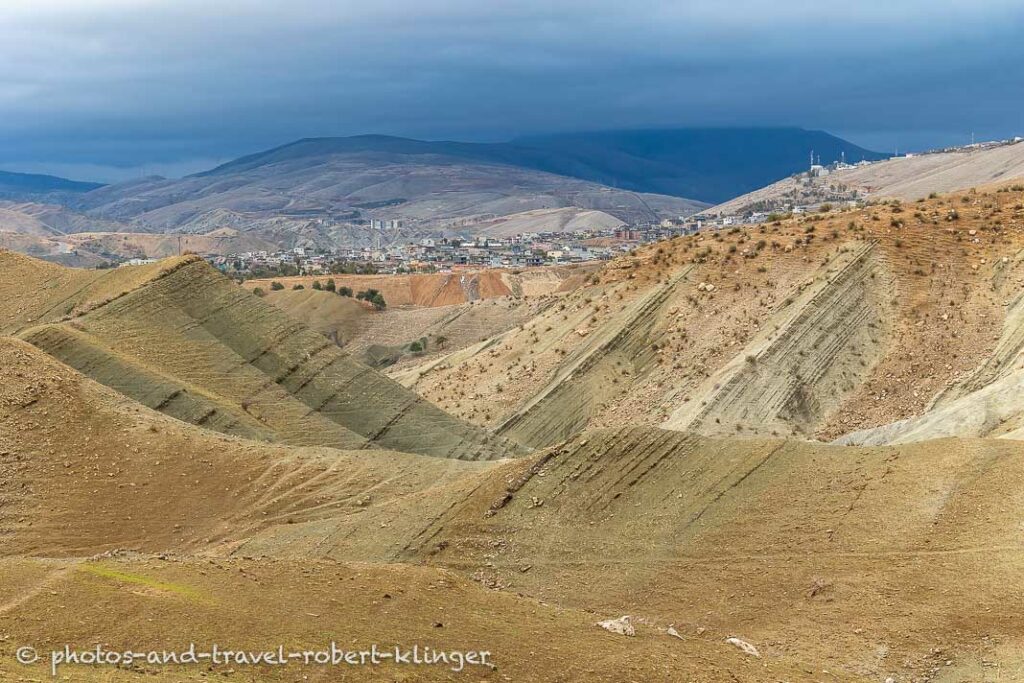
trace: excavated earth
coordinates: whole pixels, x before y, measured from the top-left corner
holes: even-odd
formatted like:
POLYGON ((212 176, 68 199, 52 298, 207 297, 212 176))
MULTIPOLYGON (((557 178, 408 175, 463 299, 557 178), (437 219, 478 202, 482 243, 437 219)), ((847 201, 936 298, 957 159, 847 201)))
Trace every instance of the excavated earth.
POLYGON ((259 288, 268 292, 275 281, 290 290, 298 284, 310 290, 315 280, 323 284, 329 279, 334 279, 338 288, 345 286, 357 292, 369 289, 378 289, 390 307, 412 306, 423 307, 446 306, 493 298, 532 296, 568 291, 581 285, 594 268, 588 264, 514 270, 500 269, 468 270, 457 270, 450 272, 395 275, 343 275, 307 276, 248 280, 243 284, 248 290, 259 288))

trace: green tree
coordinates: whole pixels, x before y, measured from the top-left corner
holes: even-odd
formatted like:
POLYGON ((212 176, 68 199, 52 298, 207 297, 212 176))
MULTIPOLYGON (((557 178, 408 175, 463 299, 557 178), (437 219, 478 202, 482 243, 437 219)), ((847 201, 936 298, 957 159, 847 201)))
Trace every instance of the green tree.
POLYGON ((356 296, 357 299, 366 301, 374 306, 378 310, 383 310, 387 305, 383 295, 377 290, 372 288, 359 292, 356 296))

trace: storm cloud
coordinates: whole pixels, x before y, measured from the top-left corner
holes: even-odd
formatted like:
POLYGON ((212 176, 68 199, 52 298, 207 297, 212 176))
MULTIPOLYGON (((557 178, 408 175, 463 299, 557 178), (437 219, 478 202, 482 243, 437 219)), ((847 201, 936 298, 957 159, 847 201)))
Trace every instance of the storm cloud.
POLYGON ((901 0, 828 3, 781 0, 773 2, 552 0, 527 2, 287 0, 7 0, 0 5, 0 168, 49 172, 107 181, 149 172, 183 174, 234 156, 304 137, 380 133, 440 139, 497 140, 529 133, 612 128, 750 125, 797 125, 828 130, 875 149, 916 148, 1013 135, 1024 132, 1024 8, 1018 0, 901 0))

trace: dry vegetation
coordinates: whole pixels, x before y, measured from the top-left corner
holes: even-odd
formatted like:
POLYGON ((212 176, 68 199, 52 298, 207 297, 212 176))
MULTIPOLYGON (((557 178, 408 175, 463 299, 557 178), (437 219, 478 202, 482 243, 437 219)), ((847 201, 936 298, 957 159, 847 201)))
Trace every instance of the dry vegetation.
MULTIPOLYGON (((494 344, 402 376, 403 381, 446 409, 480 424, 500 425, 553 381, 576 384, 562 410, 586 400, 589 426, 676 423, 705 401, 703 430, 712 433, 765 433, 765 419, 746 425, 728 395, 728 414, 716 415, 716 400, 728 382, 792 395, 766 434, 796 433, 826 439, 924 412, 935 395, 975 369, 996 347, 1007 311, 1021 283, 1019 252, 1024 245, 1024 188, 1011 186, 936 197, 912 203, 887 202, 852 211, 835 211, 694 236, 648 246, 607 266, 589 286, 562 296, 559 303, 494 344), (631 304, 658 293, 657 311, 644 315, 644 352, 599 347, 606 340, 632 334, 639 321, 629 315, 631 304), (597 348, 599 358, 583 372, 562 372, 597 348), (805 377, 777 377, 779 366, 812 368, 805 377), (761 356, 771 360, 771 369, 757 366, 761 356)), ((761 400, 755 395, 736 399, 752 404, 761 400)))
MULTIPOLYGON (((90 381, 21 341, 0 342, 7 379, 0 390, 0 556, 0 675, 42 678, 44 670, 17 668, 9 655, 17 644, 162 648, 176 646, 181 638, 257 648, 283 641, 297 647, 317 647, 325 637, 343 637, 346 644, 421 642, 437 647, 490 649, 498 669, 473 671, 470 680, 726 681, 817 680, 822 669, 840 681, 975 680, 995 661, 1006 672, 1019 671, 1021 552, 1017 537, 1024 460, 1018 442, 951 440, 911 447, 855 449, 793 441, 713 439, 643 428, 593 432, 515 462, 471 463, 390 452, 289 448, 219 435, 152 412, 90 381), (630 614, 638 635, 633 638, 607 633, 595 622, 630 614), (757 646, 760 657, 747 656, 725 640, 737 636, 757 646)), ((197 670, 68 670, 74 681, 129 681, 147 671, 157 681, 198 680, 197 670)), ((323 669, 236 671, 201 671, 207 681, 257 674, 260 680, 338 680, 337 674, 323 669)), ((462 680, 450 671, 383 668, 351 680, 462 680)))
POLYGON ((316 646, 334 636, 352 645, 411 643, 492 650, 497 667, 465 673, 390 666, 359 672, 316 669, 74 669, 65 675, 86 682, 227 680, 812 681, 934 682, 1012 680, 1024 674, 1020 582, 1024 577, 1024 455, 1021 383, 1024 187, 1016 185, 831 212, 646 246, 607 265, 578 286, 525 298, 380 313, 339 309, 323 292, 278 292, 281 306, 326 326, 366 316, 417 332, 468 316, 487 323, 535 305, 530 318, 483 340, 465 340, 393 375, 437 406, 358 362, 331 341, 192 258, 111 272, 73 271, 8 253, 0 256, 0 439, 0 680, 43 680, 45 669, 17 667, 11 655, 20 644, 162 648, 185 642, 228 642, 239 647, 316 646), (925 418, 967 414, 984 418, 957 422, 956 438, 907 443, 937 435, 925 418), (869 447, 818 442, 914 416, 919 421, 868 432, 869 447), (597 622, 629 614, 636 636, 608 633, 597 622), (739 637, 759 651, 749 655, 728 640, 739 637))

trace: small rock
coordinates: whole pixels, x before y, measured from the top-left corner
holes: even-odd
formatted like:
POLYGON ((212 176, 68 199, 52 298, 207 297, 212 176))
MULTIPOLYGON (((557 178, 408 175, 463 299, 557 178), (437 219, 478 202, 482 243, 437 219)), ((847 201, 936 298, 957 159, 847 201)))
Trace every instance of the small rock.
POLYGON ((635 629, 632 623, 631 617, 627 614, 617 619, 611 619, 599 622, 598 625, 610 632, 631 637, 636 635, 635 629))
POLYGON ((759 652, 755 646, 747 642, 735 637, 730 637, 726 639, 727 643, 731 644, 740 649, 746 654, 755 657, 760 657, 759 652))

